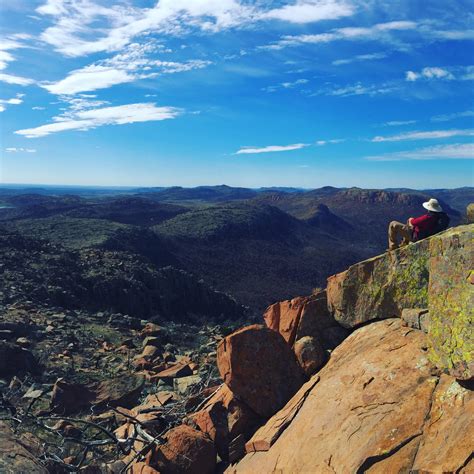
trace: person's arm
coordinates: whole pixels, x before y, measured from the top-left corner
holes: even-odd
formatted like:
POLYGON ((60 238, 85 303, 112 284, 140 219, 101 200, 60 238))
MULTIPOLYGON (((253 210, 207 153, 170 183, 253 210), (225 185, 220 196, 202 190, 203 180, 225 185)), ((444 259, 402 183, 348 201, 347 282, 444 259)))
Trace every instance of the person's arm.
POLYGON ((414 227, 418 227, 418 228, 422 229, 427 226, 430 221, 431 221, 433 217, 428 214, 415 218, 411 218, 410 221, 410 225, 414 227))

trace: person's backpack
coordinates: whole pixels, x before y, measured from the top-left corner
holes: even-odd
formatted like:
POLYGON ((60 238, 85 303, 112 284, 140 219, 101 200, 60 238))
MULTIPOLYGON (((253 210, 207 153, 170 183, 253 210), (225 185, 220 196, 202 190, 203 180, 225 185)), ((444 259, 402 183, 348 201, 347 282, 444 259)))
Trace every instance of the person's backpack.
POLYGON ((446 230, 449 226, 450 220, 449 216, 444 212, 440 212, 442 213, 439 213, 438 220, 436 225, 435 232, 436 233, 446 230))

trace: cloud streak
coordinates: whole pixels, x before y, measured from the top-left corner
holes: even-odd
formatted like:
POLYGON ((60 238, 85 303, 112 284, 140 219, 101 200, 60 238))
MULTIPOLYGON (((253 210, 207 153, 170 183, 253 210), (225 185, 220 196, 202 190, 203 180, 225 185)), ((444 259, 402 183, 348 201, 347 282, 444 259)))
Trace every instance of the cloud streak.
POLYGON ((460 130, 455 129, 451 130, 420 131, 418 131, 405 133, 396 135, 388 136, 376 136, 370 141, 375 142, 393 142, 409 140, 439 139, 446 138, 456 137, 461 136, 468 136, 466 137, 474 136, 474 129, 460 130))
POLYGON ((301 149, 310 145, 308 144, 298 143, 296 144, 287 145, 283 146, 277 145, 272 145, 258 148, 256 147, 243 147, 235 153, 236 155, 245 154, 254 154, 269 153, 291 151, 301 149))
POLYGON ((397 152, 374 156, 369 156, 365 157, 366 160, 371 161, 385 162, 390 161, 419 160, 455 160, 474 159, 474 144, 454 144, 450 145, 446 145, 429 147, 408 151, 397 152))
POLYGON ((59 116, 54 118, 55 122, 33 128, 19 130, 14 133, 29 138, 34 138, 43 137, 55 133, 72 130, 87 130, 106 125, 118 125, 151 121, 158 121, 174 119, 182 113, 180 109, 172 107, 158 107, 152 103, 137 103, 110 107, 96 108, 69 113, 65 116, 59 116))

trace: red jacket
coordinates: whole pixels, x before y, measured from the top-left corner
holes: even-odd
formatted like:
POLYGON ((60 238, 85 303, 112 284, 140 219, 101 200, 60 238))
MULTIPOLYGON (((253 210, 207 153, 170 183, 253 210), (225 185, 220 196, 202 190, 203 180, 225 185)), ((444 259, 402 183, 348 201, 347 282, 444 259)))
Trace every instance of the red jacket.
POLYGON ((435 232, 438 220, 436 216, 432 214, 426 214, 416 218, 411 219, 411 224, 413 227, 413 237, 415 241, 420 238, 424 238, 424 236, 428 236, 435 232))

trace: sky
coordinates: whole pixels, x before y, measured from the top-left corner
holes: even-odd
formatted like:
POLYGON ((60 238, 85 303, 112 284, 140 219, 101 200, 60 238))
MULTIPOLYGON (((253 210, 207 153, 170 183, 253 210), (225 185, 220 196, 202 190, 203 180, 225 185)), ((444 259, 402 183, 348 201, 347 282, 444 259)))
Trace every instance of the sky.
POLYGON ((448 188, 474 185, 474 43, 474 9, 471 1, 447 0, 1 0, 0 5, 0 183, 60 184, 119 186, 189 186, 223 184, 248 187, 285 186, 312 188, 329 186, 448 188))

